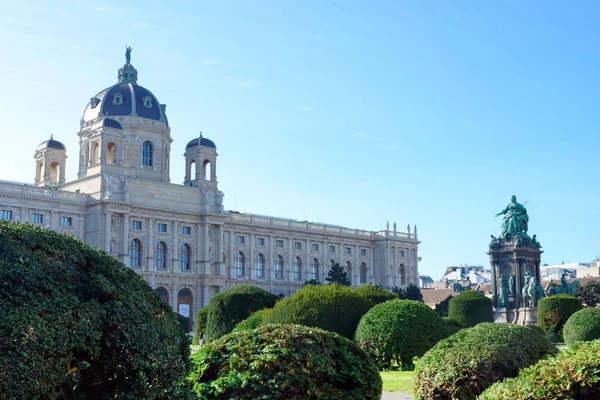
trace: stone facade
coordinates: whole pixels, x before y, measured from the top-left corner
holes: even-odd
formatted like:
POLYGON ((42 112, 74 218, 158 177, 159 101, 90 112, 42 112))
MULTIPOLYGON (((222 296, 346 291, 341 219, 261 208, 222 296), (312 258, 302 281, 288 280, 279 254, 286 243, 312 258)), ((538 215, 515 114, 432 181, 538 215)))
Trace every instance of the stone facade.
POLYGON ((66 148, 53 138, 41 144, 35 152, 35 184, 0 181, 0 218, 31 223, 71 235, 114 256, 144 277, 146 281, 159 291, 174 310, 192 317, 215 294, 228 287, 242 283, 251 283, 277 294, 290 295, 310 279, 324 281, 331 263, 339 263, 347 269, 353 285, 372 283, 388 288, 418 283, 418 243, 416 228, 403 233, 388 229, 375 232, 223 210, 223 193, 219 191, 217 180, 217 151, 213 142, 203 137, 190 141, 184 155, 186 172, 184 185, 170 183, 169 175, 171 138, 165 109, 147 89, 137 85, 137 71, 128 63, 123 67, 135 74, 136 81, 129 81, 119 73, 120 82, 91 98, 85 110, 78 134, 80 141, 77 181, 64 182, 66 148))

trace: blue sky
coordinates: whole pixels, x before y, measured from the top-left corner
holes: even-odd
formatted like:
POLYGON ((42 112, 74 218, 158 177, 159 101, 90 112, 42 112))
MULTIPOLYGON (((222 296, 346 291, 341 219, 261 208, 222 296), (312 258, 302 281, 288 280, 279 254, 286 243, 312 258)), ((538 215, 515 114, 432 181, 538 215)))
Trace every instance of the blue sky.
POLYGON ((202 131, 217 144, 219 155, 217 170, 227 209, 376 230, 396 221, 402 230, 417 223, 420 241, 420 272, 439 279, 447 265, 488 264, 487 249, 490 234, 499 235, 500 219, 493 216, 507 205, 513 193, 529 207, 531 235, 535 232, 544 249, 543 263, 588 262, 599 254, 600 220, 599 202, 600 60, 600 6, 597 2, 501 1, 476 2, 390 1, 246 1, 232 2, 199 1, 1 2, 0 7, 0 106, 4 144, 0 164, 3 179, 32 182, 34 174, 33 151, 51 133, 68 147, 67 178, 76 178, 78 122, 89 97, 116 82, 118 68, 123 64, 125 44, 133 46, 132 63, 139 71, 138 83, 150 89, 166 107, 173 135, 172 182, 183 182, 183 146, 202 131))

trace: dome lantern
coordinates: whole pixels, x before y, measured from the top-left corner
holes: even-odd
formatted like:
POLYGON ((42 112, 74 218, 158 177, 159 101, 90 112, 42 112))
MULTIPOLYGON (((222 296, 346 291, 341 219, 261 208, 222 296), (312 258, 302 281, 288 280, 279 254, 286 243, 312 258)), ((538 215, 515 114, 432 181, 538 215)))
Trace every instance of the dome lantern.
POLYGON ((132 49, 129 45, 126 48, 126 62, 118 71, 118 77, 119 83, 130 83, 137 84, 137 77, 138 73, 137 71, 130 62, 131 58, 131 53, 132 49))

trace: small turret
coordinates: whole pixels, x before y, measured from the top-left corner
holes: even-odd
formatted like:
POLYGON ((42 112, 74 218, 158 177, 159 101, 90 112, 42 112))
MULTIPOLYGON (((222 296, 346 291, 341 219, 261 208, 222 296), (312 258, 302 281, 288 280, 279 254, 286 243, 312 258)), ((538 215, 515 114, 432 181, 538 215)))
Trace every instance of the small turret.
POLYGON ((51 135, 50 139, 41 143, 37 147, 34 155, 34 159, 36 163, 35 184, 42 186, 51 183, 57 185, 65 183, 65 171, 67 155, 66 154, 66 147, 60 142, 53 139, 53 135, 51 135))

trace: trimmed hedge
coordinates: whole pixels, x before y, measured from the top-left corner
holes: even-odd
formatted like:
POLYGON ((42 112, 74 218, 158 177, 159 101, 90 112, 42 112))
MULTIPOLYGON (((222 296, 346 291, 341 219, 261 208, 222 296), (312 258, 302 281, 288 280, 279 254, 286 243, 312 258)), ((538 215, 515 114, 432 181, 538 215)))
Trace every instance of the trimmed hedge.
POLYGON ((0 226, 0 377, 0 397, 8 398, 49 399, 78 398, 177 399, 189 396, 189 388, 185 379, 189 369, 189 341, 178 320, 178 316, 140 276, 104 252, 95 249, 69 236, 23 224, 1 221, 0 226))
POLYGON ((380 400, 382 388, 382 382, 376 367, 358 346, 349 340, 337 334, 319 329, 295 325, 267 325, 254 330, 232 333, 204 347, 192 356, 194 365, 190 379, 199 398, 207 400, 304 399, 337 399, 380 400))
POLYGON ((447 327, 442 318, 432 309, 423 303, 412 300, 402 300, 396 299, 375 306, 363 316, 356 330, 355 341, 371 358, 377 365, 380 370, 411 366, 415 357, 420 357, 441 339, 447 336, 447 327))
POLYGON ((235 286, 213 296, 209 302, 206 330, 204 337, 204 342, 210 342, 215 340, 232 331, 238 323, 247 318, 250 314, 263 308, 269 308, 273 307, 279 297, 260 288, 249 284, 243 284, 235 286))
POLYGON ((262 309, 253 313, 247 318, 236 325, 232 332, 239 332, 245 330, 250 330, 255 329, 262 325, 263 317, 265 316, 265 312, 272 310, 270 309, 262 309))
POLYGON ((485 400, 543 400, 566 399, 600 399, 600 340, 595 341, 579 343, 567 350, 562 351, 555 357, 543 360, 532 366, 521 371, 518 377, 504 380, 490 387, 481 395, 480 399, 485 400))
POLYGON ((600 309, 594 308, 588 308, 575 312, 565 323, 563 332, 565 343, 570 346, 576 342, 596 340, 600 338, 600 309))
POLYGON ((265 319, 263 323, 288 324, 297 324, 324 329, 341 335, 347 338, 352 339, 357 326, 362 316, 374 306, 373 302, 358 294, 350 287, 333 284, 327 285, 305 286, 290 297, 278 302, 273 309, 265 319))
POLYGON ((560 294, 541 299, 538 303, 538 318, 537 325, 545 331, 549 335, 553 333, 556 335, 556 342, 563 342, 563 328, 569 317, 582 308, 581 300, 566 294, 560 294))
POLYGON ((466 290, 449 300, 448 317, 458 322, 465 327, 469 327, 474 326, 482 322, 493 322, 493 316, 492 301, 484 295, 474 290, 466 290))
POLYGON ((397 295, 381 287, 370 284, 365 284, 355 289, 356 293, 370 300, 375 304, 379 304, 389 300, 397 299, 398 297, 397 295))
POLYGON ((195 345, 199 345, 200 335, 205 333, 208 314, 208 306, 205 306, 196 313, 196 316, 194 328, 194 334, 192 344, 195 345))
POLYGON ((471 328, 464 329, 441 341, 430 350, 417 362, 414 383, 415 399, 462 400, 473 400, 488 387, 504 378, 517 376, 520 369, 531 365, 550 354, 554 354, 558 351, 538 329, 509 324, 481 323, 471 328))
POLYGON ((446 324, 447 332, 448 330, 448 335, 451 335, 463 329, 463 327, 461 323, 449 317, 442 317, 442 318, 446 324))

